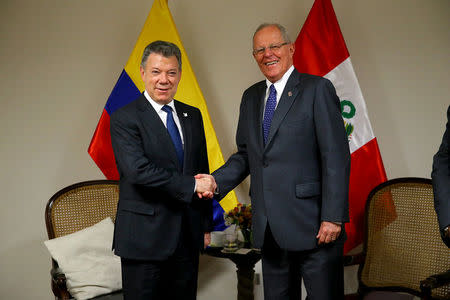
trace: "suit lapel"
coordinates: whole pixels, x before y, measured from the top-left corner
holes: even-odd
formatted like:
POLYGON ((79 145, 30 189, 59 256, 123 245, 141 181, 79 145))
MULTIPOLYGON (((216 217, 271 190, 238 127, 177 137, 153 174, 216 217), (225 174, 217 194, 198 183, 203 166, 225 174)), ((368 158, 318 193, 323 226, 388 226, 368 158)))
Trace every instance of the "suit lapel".
POLYGON ((299 84, 300 82, 300 74, 294 68, 294 70, 289 78, 279 102, 273 116, 272 122, 270 128, 269 134, 267 139, 266 148, 271 142, 276 133, 284 118, 288 112, 294 101, 298 96, 302 89, 299 84))
POLYGON ((263 136, 262 123, 263 115, 264 103, 266 92, 266 85, 264 80, 258 87, 257 90, 257 101, 253 101, 253 106, 250 110, 254 114, 250 114, 254 119, 255 120, 251 120, 250 124, 254 124, 254 128, 253 128, 252 132, 256 133, 256 138, 258 145, 262 150, 264 146, 263 143, 263 136))
POLYGON ((157 140, 165 147, 170 156, 171 160, 179 166, 179 162, 177 156, 172 140, 168 132, 161 119, 157 113, 152 106, 145 97, 143 94, 137 101, 138 113, 144 128, 148 131, 149 134, 157 136, 157 140))
POLYGON ((193 140, 192 131, 193 133, 192 126, 191 117, 185 110, 180 102, 176 100, 174 100, 175 107, 177 112, 177 115, 179 119, 183 136, 184 144, 184 161, 186 165, 186 163, 191 152, 192 138, 193 140))

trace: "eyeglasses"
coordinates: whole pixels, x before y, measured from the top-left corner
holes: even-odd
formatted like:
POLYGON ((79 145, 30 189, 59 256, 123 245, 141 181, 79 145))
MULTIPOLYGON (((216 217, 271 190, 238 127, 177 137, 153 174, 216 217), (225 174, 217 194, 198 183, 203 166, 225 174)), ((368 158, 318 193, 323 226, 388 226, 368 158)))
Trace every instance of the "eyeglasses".
POLYGON ((288 42, 284 42, 284 43, 277 44, 273 44, 267 47, 263 47, 259 48, 253 50, 253 55, 257 56, 261 56, 265 53, 266 49, 270 49, 271 52, 276 52, 276 53, 280 50, 282 46, 289 44, 288 42))

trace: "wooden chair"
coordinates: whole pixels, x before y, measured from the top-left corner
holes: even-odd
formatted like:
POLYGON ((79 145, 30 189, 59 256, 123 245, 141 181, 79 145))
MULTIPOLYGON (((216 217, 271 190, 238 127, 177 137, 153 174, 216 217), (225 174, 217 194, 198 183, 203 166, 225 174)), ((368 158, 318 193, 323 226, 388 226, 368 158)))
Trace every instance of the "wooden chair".
MULTIPOLYGON (((69 186, 59 191, 51 197, 46 206, 45 216, 47 231, 49 239, 60 237, 80 230, 93 225, 110 216, 114 222, 116 214, 119 191, 118 181, 102 180, 94 180, 77 183, 69 186)), ((57 262, 52 259, 51 280, 51 287, 56 299, 70 299, 72 298, 66 287, 66 280, 65 276, 58 267, 57 262)), ((121 293, 115 293, 94 298, 96 299, 123 299, 121 293)))
POLYGON ((369 195, 366 205, 366 234, 362 255, 353 259, 356 263, 360 263, 358 274, 359 288, 357 297, 346 296, 347 299, 409 299, 408 295, 421 297, 421 299, 450 299, 450 250, 443 242, 440 236, 436 214, 434 210, 432 185, 430 179, 418 178, 399 178, 387 181, 374 188, 369 195))

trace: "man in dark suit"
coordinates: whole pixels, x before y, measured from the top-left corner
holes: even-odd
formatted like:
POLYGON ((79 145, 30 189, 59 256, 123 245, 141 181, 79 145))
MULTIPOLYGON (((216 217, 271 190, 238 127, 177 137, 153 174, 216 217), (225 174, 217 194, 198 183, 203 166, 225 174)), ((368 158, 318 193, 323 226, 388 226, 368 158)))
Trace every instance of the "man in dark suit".
POLYGON ((348 142, 340 110, 340 102, 330 81, 321 77, 298 73, 293 66, 294 45, 290 40, 284 28, 278 24, 262 24, 253 35, 253 56, 266 79, 251 86, 243 94, 236 137, 237 150, 224 165, 212 174, 217 182, 219 197, 224 196, 250 174, 251 178, 250 192, 253 212, 253 241, 255 247, 261 248, 265 299, 300 299, 300 282, 303 277, 309 299, 341 299, 343 295, 343 244, 346 238, 344 224, 348 219, 348 192, 350 165, 350 156, 348 142))
POLYGON ((445 244, 450 248, 450 170, 450 161, 449 157, 450 147, 450 105, 447 111, 447 120, 446 129, 442 139, 442 142, 437 153, 434 155, 433 162, 433 168, 431 176, 433 185, 435 210, 437 214, 442 238, 445 244))
POLYGON ((120 177, 120 192, 115 227, 113 247, 117 255, 121 257, 123 289, 125 298, 130 300, 145 299, 196 299, 198 264, 199 251, 208 243, 212 224, 212 205, 210 200, 200 198, 213 196, 206 191, 215 189, 215 184, 207 178, 195 179, 194 174, 209 172, 205 137, 201 114, 198 109, 173 99, 181 76, 181 52, 177 46, 169 42, 157 41, 148 45, 144 51, 140 68, 141 77, 145 85, 145 90, 139 98, 115 112, 111 117, 111 140, 120 177))

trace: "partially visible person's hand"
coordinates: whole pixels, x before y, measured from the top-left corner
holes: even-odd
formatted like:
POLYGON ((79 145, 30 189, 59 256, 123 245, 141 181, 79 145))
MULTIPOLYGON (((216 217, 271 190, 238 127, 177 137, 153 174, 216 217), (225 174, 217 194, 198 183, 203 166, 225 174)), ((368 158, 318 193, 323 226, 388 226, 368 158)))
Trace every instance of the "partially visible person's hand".
POLYGON ((213 176, 212 176, 208 174, 198 174, 194 176, 196 181, 196 191, 199 198, 206 198, 208 199, 213 197, 217 186, 213 176))
POLYGON ((205 248, 210 245, 211 241, 211 234, 212 233, 208 232, 204 234, 204 248, 205 248))
POLYGON ((446 244, 449 249, 450 247, 450 225, 448 226, 444 229, 444 231, 442 235, 444 243, 446 244))
POLYGON ((322 221, 319 231, 316 237, 319 245, 328 243, 333 242, 339 237, 341 230, 341 224, 338 224, 331 222, 326 221, 322 221))

